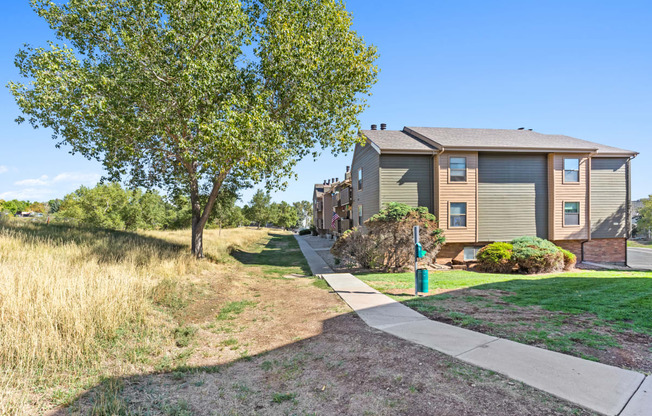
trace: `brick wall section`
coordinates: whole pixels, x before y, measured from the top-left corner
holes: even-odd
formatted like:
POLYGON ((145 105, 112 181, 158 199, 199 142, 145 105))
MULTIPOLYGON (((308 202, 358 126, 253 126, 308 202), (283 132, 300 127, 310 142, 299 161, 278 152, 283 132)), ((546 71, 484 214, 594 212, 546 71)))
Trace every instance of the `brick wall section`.
POLYGON ((463 261, 463 252, 464 244, 448 243, 443 245, 442 249, 440 251, 437 255, 436 262, 439 264, 448 264, 455 260, 463 261))
POLYGON ((584 244, 584 261, 607 263, 615 263, 624 264, 626 260, 626 249, 627 251, 626 239, 622 238, 618 239, 594 239, 584 244))
POLYGON ((578 264, 581 260, 581 242, 584 240, 558 240, 553 242, 554 244, 573 253, 577 258, 578 264))
MULTIPOLYGON (((584 261, 592 262, 609 263, 624 264, 626 260, 626 239, 594 239, 584 244, 584 261)), ((581 242, 584 240, 559 240, 553 242, 557 245, 575 254, 578 258, 578 262, 582 260, 581 255, 581 242)))
MULTIPOLYGON (((626 260, 626 239, 594 239, 584 244, 584 261, 606 263, 624 264, 626 260)), ((447 243, 442 248, 438 254, 436 260, 437 264, 450 264, 454 262, 464 263, 464 246, 476 246, 481 247, 490 243, 447 243)), ((578 262, 582 261, 582 240, 558 240, 553 243, 563 248, 570 251, 577 256, 578 262)))

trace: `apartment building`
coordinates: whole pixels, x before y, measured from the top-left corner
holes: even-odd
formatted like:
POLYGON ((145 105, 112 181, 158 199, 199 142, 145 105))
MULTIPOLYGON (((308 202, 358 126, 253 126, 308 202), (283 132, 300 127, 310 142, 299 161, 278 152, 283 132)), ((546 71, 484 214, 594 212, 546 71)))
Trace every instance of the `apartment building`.
MULTIPOLYGON (((364 144, 356 145, 351 168, 351 212, 352 226, 360 225, 390 202, 396 201, 415 206, 424 206, 439 219, 440 227, 445 230, 446 242, 437 260, 445 264, 453 260, 471 261, 482 246, 495 241, 509 241, 516 237, 530 235, 548 239, 576 254, 580 260, 620 263, 626 263, 626 241, 630 233, 630 162, 638 153, 562 135, 550 135, 524 130, 406 127, 399 131, 386 130, 382 124, 380 129, 363 130, 364 144)), ((325 216, 332 217, 332 204, 325 216)))

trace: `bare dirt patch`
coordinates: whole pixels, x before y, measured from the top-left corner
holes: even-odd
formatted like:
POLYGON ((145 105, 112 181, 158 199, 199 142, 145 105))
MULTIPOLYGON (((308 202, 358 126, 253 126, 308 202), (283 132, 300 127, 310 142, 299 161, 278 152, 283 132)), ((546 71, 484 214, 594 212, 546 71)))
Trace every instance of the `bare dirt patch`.
POLYGON ((399 339, 368 327, 331 291, 317 286, 312 278, 265 278, 256 267, 233 264, 218 271, 197 276, 195 300, 177 315, 179 326, 196 328, 187 345, 168 353, 172 356, 187 355, 183 363, 146 374, 116 377, 86 392, 67 409, 60 409, 53 414, 89 414, 100 403, 105 414, 192 415, 237 414, 282 414, 473 415, 534 414, 556 415, 590 414, 563 401, 490 371, 478 369, 432 350, 399 339))
MULTIPOLYGON (((606 364, 648 373, 652 373, 652 337, 636 332, 613 327, 602 322, 594 315, 588 313, 576 314, 547 310, 537 306, 519 306, 506 302, 503 298, 513 293, 498 290, 460 289, 442 291, 438 297, 428 299, 427 306, 412 305, 418 310, 434 320, 460 326, 480 332, 601 362, 606 364)), ((397 295, 407 291, 395 290, 397 295)))

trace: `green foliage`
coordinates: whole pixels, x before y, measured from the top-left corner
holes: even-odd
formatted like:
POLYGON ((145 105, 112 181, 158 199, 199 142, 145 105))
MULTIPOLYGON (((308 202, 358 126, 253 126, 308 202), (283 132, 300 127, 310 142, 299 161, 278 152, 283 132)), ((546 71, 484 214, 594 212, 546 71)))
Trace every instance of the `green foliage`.
POLYGON ((106 184, 99 184, 92 189, 84 186, 65 196, 57 212, 58 217, 75 220, 81 224, 103 228, 125 230, 169 228, 175 224, 177 210, 160 196, 157 191, 150 191, 144 192, 140 189, 131 190, 123 189, 119 183, 110 183, 106 184))
POLYGON ((560 248, 555 245, 551 242, 537 237, 525 236, 516 239, 512 241, 513 249, 513 259, 518 265, 520 271, 528 274, 535 273, 547 273, 561 270, 564 266, 564 259, 560 248))
POLYGON ((287 229, 293 228, 297 226, 299 222, 299 215, 296 208, 284 201, 278 204, 278 213, 275 224, 280 227, 287 229))
POLYGON ((259 189, 253 196, 249 204, 244 207, 244 214, 247 220, 258 225, 259 227, 267 225, 272 220, 271 196, 267 193, 259 189))
POLYGON ((28 201, 20 201, 15 199, 8 201, 0 200, 0 212, 7 212, 14 216, 18 212, 28 211, 28 207, 32 204, 28 201))
POLYGON ((390 202, 387 207, 371 217, 368 221, 373 222, 397 222, 406 220, 412 215, 416 214, 421 219, 428 221, 436 221, 436 217, 428 212, 427 207, 412 207, 406 204, 394 202, 390 202))
POLYGON ((193 326, 185 326, 181 327, 178 327, 175 329, 173 334, 177 347, 187 347, 195 336, 197 332, 197 328, 193 326))
POLYGON ((290 401, 295 399, 296 395, 296 393, 288 393, 284 394, 280 393, 274 393, 272 397, 272 402, 275 403, 281 403, 285 401, 290 401))
POLYGON ((572 270, 574 267, 576 263, 577 258, 576 255, 569 251, 564 249, 560 248, 560 250, 563 256, 564 266, 564 270, 572 270))
POLYGON ((302 229, 297 233, 302 236, 304 235, 308 235, 311 234, 311 230, 309 229, 302 229))
POLYGON ((265 180, 268 187, 283 186, 298 161, 318 147, 331 149, 335 153, 346 151, 360 140, 358 115, 366 108, 366 97, 377 76, 375 47, 368 47, 352 28, 352 18, 339 0, 307 1, 226 0, 206 3, 200 0, 139 1, 133 0, 84 0, 65 2, 34 0, 31 7, 54 31, 59 43, 50 42, 47 48, 25 46, 14 59, 24 83, 12 82, 8 85, 25 117, 16 120, 51 129, 58 145, 68 145, 72 151, 102 162, 112 181, 128 176, 133 186, 164 188, 190 196, 193 221, 193 252, 202 257, 201 234, 216 199, 225 186, 239 188, 265 180))
POLYGON ((513 259, 513 244, 502 242, 496 242, 488 245, 479 250, 476 256, 481 270, 493 273, 508 273, 513 270, 515 263, 513 259))
POLYGON ((652 194, 650 197, 642 199, 641 201, 643 205, 638 212, 638 216, 636 224, 636 228, 637 234, 642 233, 647 233, 652 232, 652 194))
POLYGON ((380 267, 385 270, 399 270, 412 264, 414 248, 413 239, 413 227, 418 224, 420 228, 420 239, 423 249, 427 251, 426 261, 431 261, 439 251, 444 241, 443 231, 438 226, 435 216, 429 213, 426 207, 411 207, 405 204, 393 202, 384 209, 369 219, 365 224, 364 229, 356 228, 345 232, 332 247, 331 251, 334 255, 347 261, 356 262, 365 268, 371 268, 380 267))

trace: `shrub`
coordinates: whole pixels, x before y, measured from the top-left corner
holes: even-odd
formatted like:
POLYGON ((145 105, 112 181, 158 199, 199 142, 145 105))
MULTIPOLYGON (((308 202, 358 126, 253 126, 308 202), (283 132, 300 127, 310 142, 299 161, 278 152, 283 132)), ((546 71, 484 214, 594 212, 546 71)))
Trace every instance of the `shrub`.
POLYGON ((564 264, 564 270, 568 271, 573 269, 576 263, 577 258, 576 255, 569 251, 564 249, 560 248, 561 253, 562 252, 564 264))
POLYGON ((510 273, 513 269, 515 265, 513 258, 513 244, 502 242, 496 242, 483 247, 477 254, 477 259, 479 263, 479 268, 483 271, 494 273, 510 273))
POLYGON ((551 242, 537 237, 527 237, 520 237, 512 241, 513 249, 513 260, 518 264, 519 270, 527 274, 552 272, 564 269, 564 257, 560 248, 555 245, 551 242))
POLYGON ((420 239, 423 249, 427 251, 426 261, 432 260, 439 251, 444 241, 443 232, 438 226, 435 216, 429 213, 426 207, 411 207, 405 204, 392 202, 386 208, 370 218, 365 224, 365 229, 356 228, 343 234, 334 245, 331 250, 334 255, 345 260, 351 260, 366 268, 380 267, 384 270, 400 270, 412 265, 414 248, 413 239, 413 226, 420 225, 420 239))
POLYGON ((365 231, 357 227, 346 231, 335 241, 330 252, 339 258, 344 260, 348 263, 357 263, 360 267, 370 269, 376 268, 380 264, 381 256, 377 241, 373 238, 365 231))
POLYGON ((311 230, 309 229, 301 229, 298 233, 300 236, 307 235, 311 234, 311 230))

